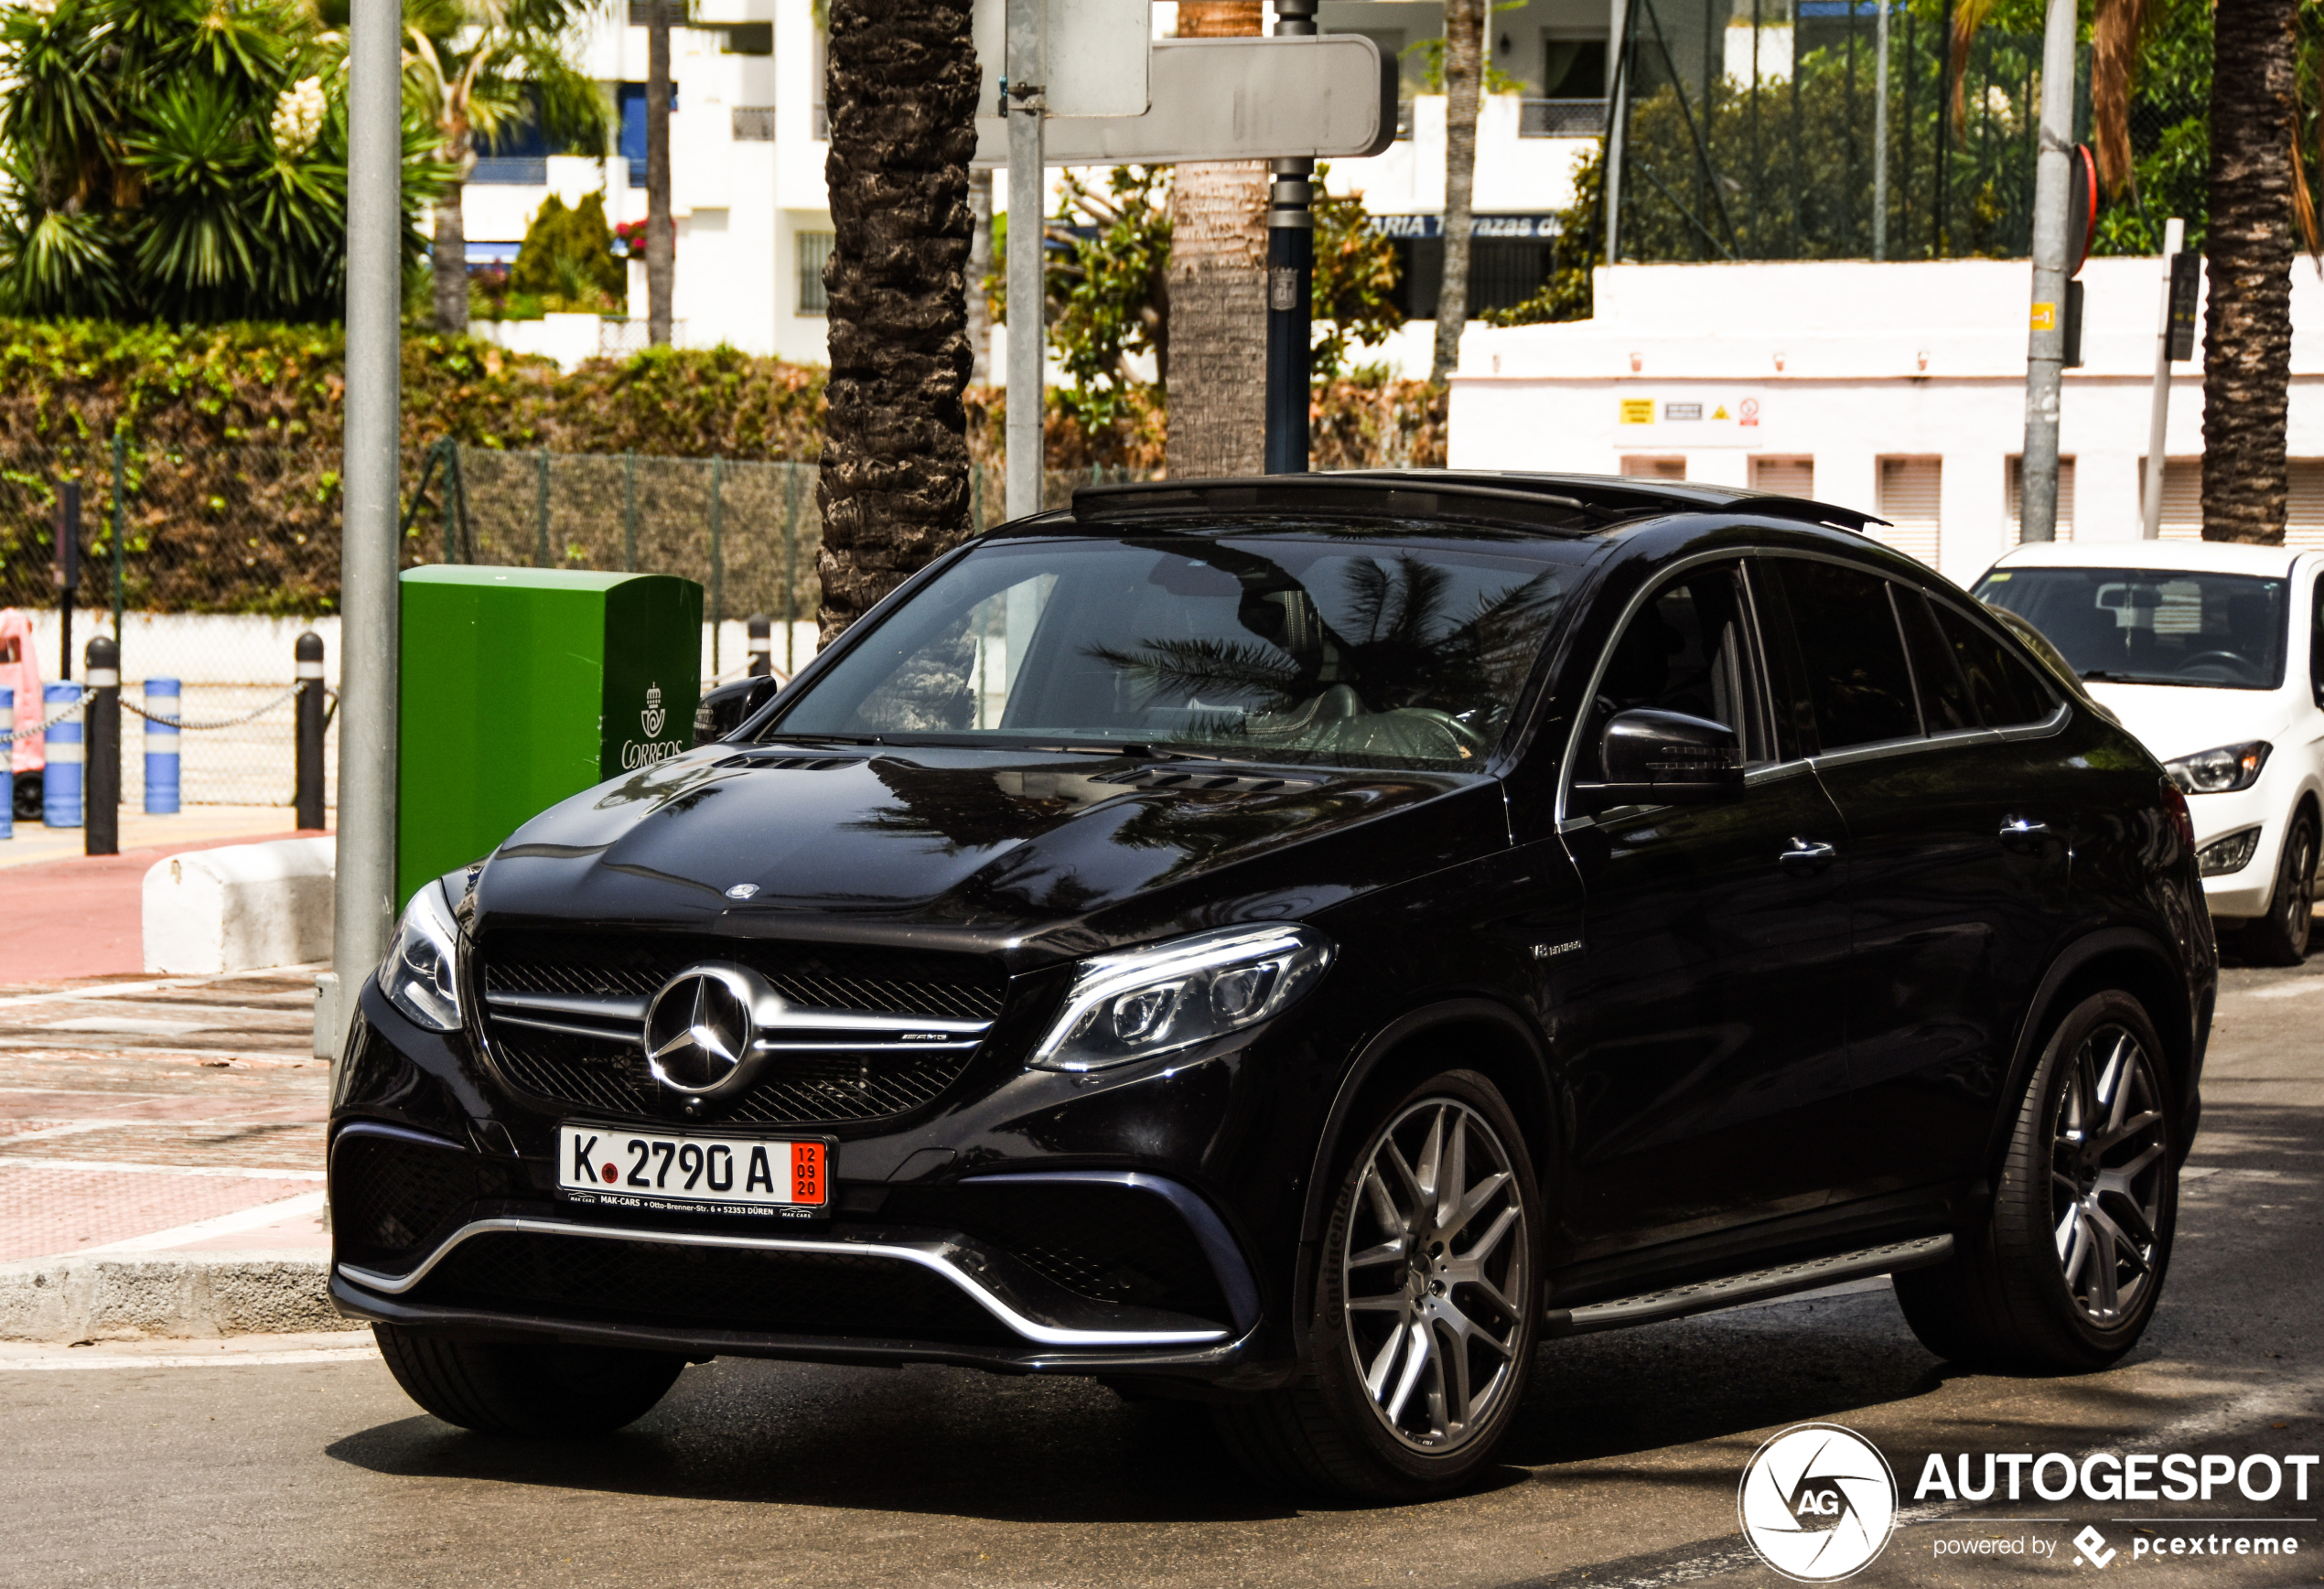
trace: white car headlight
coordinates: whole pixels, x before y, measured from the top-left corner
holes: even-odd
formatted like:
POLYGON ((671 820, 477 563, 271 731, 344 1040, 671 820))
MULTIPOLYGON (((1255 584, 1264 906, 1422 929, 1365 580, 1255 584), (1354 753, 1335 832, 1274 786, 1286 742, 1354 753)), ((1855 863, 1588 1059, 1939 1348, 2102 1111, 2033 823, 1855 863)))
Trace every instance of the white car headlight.
POLYGON ((2250 788, 2257 780, 2273 746, 2266 741, 2255 741, 2218 747, 2168 761, 2164 765, 2168 776, 2186 793, 2233 792, 2250 788))
POLYGON ((457 982, 457 929, 439 882, 431 880, 413 897, 398 923, 392 947, 376 972, 379 988, 400 1011, 419 1025, 436 1031, 457 1031, 462 1022, 457 982))
POLYGON ((1329 938, 1301 924, 1227 928, 1085 961, 1079 968, 1066 1006, 1035 1050, 1030 1063, 1036 1068, 1079 1072, 1100 1069, 1183 1048, 1273 1017, 1300 999, 1320 981, 1336 950, 1329 938))

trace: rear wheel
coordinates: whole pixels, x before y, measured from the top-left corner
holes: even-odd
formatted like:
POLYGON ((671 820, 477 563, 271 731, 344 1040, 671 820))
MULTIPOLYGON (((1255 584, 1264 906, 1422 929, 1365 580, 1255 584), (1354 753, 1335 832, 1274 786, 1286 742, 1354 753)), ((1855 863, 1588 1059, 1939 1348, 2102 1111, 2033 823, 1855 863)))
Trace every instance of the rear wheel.
POLYGON ((401 1387, 427 1412, 450 1423, 483 1433, 536 1437, 607 1433, 640 1419, 663 1397, 687 1362, 680 1356, 629 1349, 558 1344, 522 1345, 477 1341, 381 1323, 372 1326, 383 1358, 401 1387))
POLYGON ((2142 1005, 2129 993, 2114 990, 2082 1000, 2055 1028, 2022 1100, 1988 1222, 1966 1235, 1946 1264, 1897 1275, 1895 1288, 1908 1322, 1929 1349, 1966 1365, 2003 1371, 2085 1371, 2109 1366, 2135 1346, 2152 1315, 2167 1271, 2176 1211, 2177 1156, 2159 1038, 2142 1005))
POLYGON ((2319 839, 2315 821, 2304 809, 2295 816, 2286 840, 2267 913, 2244 929, 2242 946, 2250 959, 2266 965, 2293 966, 2303 963, 2309 950, 2315 907, 2319 839))
POLYGON ((1307 1371, 1292 1387, 1214 1411, 1223 1442, 1254 1476, 1279 1488, 1401 1500, 1425 1498, 1453 1488, 1490 1461, 1514 1417, 1533 1351, 1541 1306, 1534 1245, 1542 1223, 1533 1171, 1514 1118, 1490 1080, 1469 1070, 1441 1072, 1374 1114, 1359 1153, 1342 1170, 1315 1278, 1307 1371))

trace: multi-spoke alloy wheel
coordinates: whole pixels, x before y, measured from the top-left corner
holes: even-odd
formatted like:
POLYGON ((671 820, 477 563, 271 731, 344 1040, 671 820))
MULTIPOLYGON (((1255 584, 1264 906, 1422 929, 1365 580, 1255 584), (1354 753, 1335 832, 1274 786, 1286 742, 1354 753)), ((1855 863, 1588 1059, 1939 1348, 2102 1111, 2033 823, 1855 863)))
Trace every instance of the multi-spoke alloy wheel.
POLYGON ((2079 1045, 2059 1093, 2051 1146, 2051 1202, 2057 1253, 2068 1291, 2085 1318, 2100 1328, 2116 1328, 2139 1305, 2141 1291, 2152 1278, 2167 1165, 2164 1117, 2152 1061, 2137 1037, 2121 1025, 2094 1028, 2079 1045))
POLYGON ((1513 1380, 1522 1312, 1530 1296, 1530 1233, 1507 1150, 1489 1122, 1464 1101, 1437 1096, 1410 1105, 1383 1130, 1367 1152, 1358 1204, 1347 1221, 1340 1260, 1347 1343, 1373 1412, 1396 1440, 1424 1452, 1447 1453, 1467 1442, 1491 1416, 1513 1380))
POLYGON ((1306 1369, 1290 1385, 1213 1407, 1213 1420, 1230 1451, 1254 1477, 1280 1490, 1407 1501, 1448 1493, 1490 1464, 1518 1414, 1543 1316, 1535 1240, 1544 1222, 1529 1143, 1506 1099, 1487 1075, 1458 1068, 1406 1075, 1403 1091, 1382 1087, 1350 1120, 1336 1163, 1321 1246, 1306 1274, 1306 1369))
POLYGON ((2092 993, 2058 1018, 2025 1085, 1985 1218, 1955 1231, 1955 1249, 1945 1262, 1894 1276, 1897 1298, 1917 1336, 1935 1353, 1968 1366, 2002 1372, 2086 1371, 2109 1366, 2135 1347, 2155 1311, 2167 1271, 2176 1211, 2178 1107, 2171 1093, 2167 1052, 2153 1021, 2136 994, 2118 989, 2092 993))

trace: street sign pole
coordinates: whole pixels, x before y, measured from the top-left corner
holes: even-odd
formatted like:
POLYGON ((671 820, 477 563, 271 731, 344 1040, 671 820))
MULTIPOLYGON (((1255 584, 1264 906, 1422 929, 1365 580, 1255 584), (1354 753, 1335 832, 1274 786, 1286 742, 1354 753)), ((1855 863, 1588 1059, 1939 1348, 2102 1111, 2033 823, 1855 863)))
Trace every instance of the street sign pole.
MULTIPOLYGON (((1309 467, 1309 393, 1311 365, 1314 223, 1312 209, 1314 160, 1307 156, 1274 160, 1268 218, 1266 377, 1264 467, 1267 474, 1305 473, 1309 467)), ((1276 0, 1276 37, 1314 36, 1318 0, 1276 0)))
POLYGON ((333 971, 318 981, 315 1053, 336 1059, 353 1013, 356 991, 387 950, 394 916, 397 666, 398 448, 400 395, 401 15, 394 0, 353 0, 350 43, 346 396, 343 435, 342 645, 339 797, 333 971))
POLYGON ((2069 272, 2069 213, 2071 192, 2071 113, 2075 75, 2075 0, 2049 0, 2045 34, 2032 244, 2032 283, 2021 493, 2021 541, 2031 544, 2054 541, 2058 488, 2060 411, 2066 344, 2066 301, 2069 272))
POLYGON ((2183 244, 2184 220, 2173 217, 2167 221, 2161 267, 2157 351, 2152 388, 2149 436, 2144 484, 2142 539, 2152 540, 2159 538, 2162 489, 2165 477, 2167 426, 2171 381, 2174 266, 2183 244))
POLYGON ((1008 133, 1008 223, 1006 241, 1006 274, 1008 306, 1006 335, 1006 508, 1010 519, 1038 512, 1042 507, 1045 285, 1042 255, 1044 231, 1044 0, 1006 0, 1006 72, 1002 92, 1008 133))

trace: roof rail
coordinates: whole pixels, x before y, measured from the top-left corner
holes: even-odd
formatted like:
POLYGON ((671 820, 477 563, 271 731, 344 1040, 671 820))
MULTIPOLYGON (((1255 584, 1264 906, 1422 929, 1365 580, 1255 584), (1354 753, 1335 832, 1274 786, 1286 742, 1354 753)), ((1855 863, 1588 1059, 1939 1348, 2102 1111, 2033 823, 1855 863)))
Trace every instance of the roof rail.
POLYGON ((1395 511, 1400 498, 1406 511, 1495 520, 1564 533, 1585 533, 1631 518, 1673 512, 1741 511, 1860 531, 1886 521, 1853 510, 1791 497, 1757 493, 1738 489, 1619 477, 1442 469, 1366 469, 1243 478, 1134 482, 1077 487, 1071 511, 1076 520, 1105 519, 1130 512, 1267 508, 1395 511))

